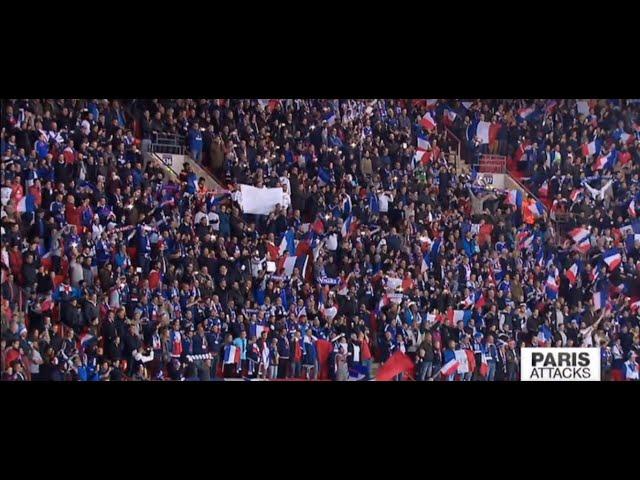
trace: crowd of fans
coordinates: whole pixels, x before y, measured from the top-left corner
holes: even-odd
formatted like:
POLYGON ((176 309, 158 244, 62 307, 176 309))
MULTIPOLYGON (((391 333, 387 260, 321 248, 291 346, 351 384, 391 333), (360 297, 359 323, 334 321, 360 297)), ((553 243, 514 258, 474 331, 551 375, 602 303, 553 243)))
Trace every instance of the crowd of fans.
POLYGON ((640 222, 636 220, 640 156, 640 103, 624 100, 582 101, 517 100, 65 100, 7 100, 3 103, 1 192, 2 240, 2 378, 6 380, 210 380, 224 378, 335 379, 374 378, 374 368, 400 351, 412 358, 416 368, 396 378, 430 381, 519 379, 520 350, 525 346, 600 347, 603 379, 638 379, 640 274, 640 222), (459 146, 472 165, 484 153, 504 154, 530 191, 547 203, 547 211, 530 195, 488 188, 474 172, 462 169, 452 154, 459 146), (219 179, 224 188, 212 190, 188 167, 175 178, 159 160, 145 154, 158 135, 178 135, 190 156, 219 179), (268 215, 243 215, 236 194, 240 184, 284 188, 283 203, 268 215), (457 350, 471 350, 477 362, 469 372, 442 372, 457 350), (478 122, 492 122, 491 139, 485 144, 477 133, 478 122), (290 255, 297 259, 293 270, 284 266, 290 255))

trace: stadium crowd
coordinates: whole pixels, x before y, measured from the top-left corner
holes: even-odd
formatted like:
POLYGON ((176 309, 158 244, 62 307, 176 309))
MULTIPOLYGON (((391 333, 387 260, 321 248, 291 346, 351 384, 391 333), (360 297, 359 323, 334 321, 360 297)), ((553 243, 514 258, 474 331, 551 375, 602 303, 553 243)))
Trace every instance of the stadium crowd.
POLYGON ((525 346, 600 347, 603 379, 638 379, 640 340, 640 221, 636 219, 640 165, 640 102, 625 100, 311 100, 68 100, 4 100, 1 143, 2 291, 2 380, 204 380, 242 378, 350 380, 374 377, 374 366, 396 360, 398 351, 411 358, 414 367, 392 377, 422 381, 519 380, 520 350, 525 346), (225 187, 212 190, 188 167, 175 180, 160 161, 144 156, 158 133, 180 135, 190 156, 220 179, 225 187), (515 174, 542 202, 524 192, 487 187, 474 170, 460 170, 453 156, 458 144, 473 164, 485 152, 507 156, 515 174), (283 203, 267 215, 243 214, 237 193, 240 184, 283 189, 283 203), (451 366, 459 350, 469 350, 468 363, 451 366))

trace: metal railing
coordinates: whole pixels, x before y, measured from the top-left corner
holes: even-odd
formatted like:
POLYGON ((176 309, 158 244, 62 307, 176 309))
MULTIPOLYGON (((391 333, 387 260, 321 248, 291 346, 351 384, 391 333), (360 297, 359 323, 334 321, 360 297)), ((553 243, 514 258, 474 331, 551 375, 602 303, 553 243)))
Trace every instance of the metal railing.
POLYGON ((166 133, 161 133, 155 132, 152 137, 151 148, 151 153, 159 153, 184 154, 185 148, 185 138, 183 135, 166 133))

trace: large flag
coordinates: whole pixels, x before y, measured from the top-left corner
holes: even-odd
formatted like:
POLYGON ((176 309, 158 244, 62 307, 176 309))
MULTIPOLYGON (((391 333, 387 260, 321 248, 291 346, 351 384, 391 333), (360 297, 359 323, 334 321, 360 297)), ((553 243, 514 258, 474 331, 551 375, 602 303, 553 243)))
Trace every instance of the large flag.
POLYGON ((396 376, 402 373, 411 371, 413 368, 413 361, 405 354, 397 350, 378 370, 376 376, 376 380, 381 381, 386 381, 391 380, 396 376))
MULTIPOLYGON (((298 266, 299 260, 298 256, 292 255, 294 256, 288 256, 284 258, 282 265, 282 274, 286 277, 290 277, 293 273, 294 269, 298 266)), ((302 258, 306 258, 305 254, 302 258)), ((303 268, 307 265, 303 265, 302 264, 303 268)))
POLYGON ((284 255, 286 251, 290 256, 295 255, 295 248, 294 231, 290 228, 284 235, 279 247, 279 252, 280 256, 284 255))

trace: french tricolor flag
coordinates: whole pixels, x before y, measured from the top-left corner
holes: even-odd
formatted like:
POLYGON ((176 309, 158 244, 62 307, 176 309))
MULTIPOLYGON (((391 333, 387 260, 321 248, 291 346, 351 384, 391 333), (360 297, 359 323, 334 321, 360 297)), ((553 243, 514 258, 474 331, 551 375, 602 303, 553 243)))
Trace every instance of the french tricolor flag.
POLYGON ((635 137, 632 135, 625 132, 624 132, 620 135, 620 139, 625 145, 630 146, 635 142, 635 137))
POLYGON ((445 364, 440 370, 440 374, 444 376, 449 376, 454 374, 458 371, 459 364, 458 360, 454 357, 454 358, 445 364))
POLYGON ((513 205, 519 208, 521 208, 523 199, 522 193, 520 190, 514 189, 508 191, 507 197, 505 201, 505 203, 509 205, 513 205))
POLYGON ((570 198, 572 202, 576 202, 582 194, 584 189, 580 188, 579 189, 575 189, 571 192, 570 197, 570 198))
POLYGON ((583 144, 581 148, 584 156, 592 156, 597 154, 597 145, 595 140, 587 144, 583 144))
POLYGON ((225 348, 224 359, 224 364, 239 364, 241 359, 241 350, 233 345, 229 345, 225 348))
POLYGON ((457 310, 449 309, 447 312, 447 324, 450 326, 456 326, 459 321, 463 321, 465 326, 471 318, 472 312, 469 310, 457 310))
POLYGON ((529 211, 535 216, 533 217, 539 217, 543 215, 544 213, 544 208, 541 202, 537 201, 537 202, 533 203, 528 206, 529 211))
POLYGON ((457 116, 456 112, 450 109, 446 108, 445 107, 444 114, 444 121, 445 125, 449 126, 453 125, 454 122, 457 116))
POLYGON ((574 249, 579 252, 583 254, 584 254, 588 253, 591 248, 591 244, 589 238, 587 237, 588 238, 584 238, 574 245, 574 249))
POLYGON ((292 229, 289 229, 284 235, 279 247, 279 253, 281 257, 286 251, 290 255, 295 255, 295 246, 294 233, 292 229))
POLYGON ((430 262, 430 254, 427 250, 423 255, 421 265, 421 273, 423 273, 428 270, 430 262))
POLYGON ((439 99, 425 99, 426 105, 426 106, 428 109, 432 109, 436 107, 438 100, 439 99))
POLYGON ((269 331, 269 327, 255 324, 250 326, 250 336, 255 336, 256 338, 260 338, 263 332, 264 331, 268 332, 269 331))
POLYGON ((574 241, 578 243, 587 238, 591 235, 590 234, 589 230, 584 228, 579 227, 572 229, 569 233, 569 235, 574 241))
POLYGON ((418 164, 419 163, 423 165, 424 165, 428 164, 431 160, 432 156, 432 152, 430 151, 421 150, 417 150, 415 154, 414 155, 414 165, 418 164))
POLYGON ((632 312, 636 312, 640 307, 640 299, 635 299, 637 300, 632 299, 631 298, 632 302, 630 305, 631 310, 632 312))
POLYGON ((636 208, 635 199, 636 198, 632 199, 628 207, 628 212, 631 218, 635 218, 637 217, 636 208))
POLYGON ((608 296, 606 291, 602 291, 600 292, 595 292, 593 295, 593 300, 594 308, 597 310, 604 308, 606 305, 608 300, 608 296))
POLYGON ((570 268, 565 271, 565 275, 571 284, 575 283, 579 274, 579 267, 578 263, 574 263, 570 268))
POLYGON ((429 150, 431 149, 431 145, 427 138, 422 136, 418 136, 417 139, 417 146, 418 150, 429 150))
POLYGON ((435 129, 437 125, 435 121, 431 115, 428 111, 422 118, 420 122, 420 125, 429 131, 435 129))
POLYGON ((558 285, 557 280, 553 275, 549 275, 546 282, 546 293, 548 298, 552 299, 556 299, 558 295, 559 286, 558 285))
POLYGON ((526 108, 522 108, 518 110, 518 114, 521 119, 525 120, 527 119, 533 114, 534 110, 531 106, 526 108))
POLYGON ((353 217, 351 214, 343 223, 341 231, 342 236, 347 238, 353 233, 357 230, 358 224, 357 220, 355 221, 354 222, 353 217))
POLYGON ((500 128, 500 124, 493 124, 489 122, 481 121, 477 123, 476 135, 480 140, 482 144, 488 144, 492 143, 496 140, 498 132, 500 128))
POLYGON ((614 248, 607 251, 603 254, 603 260, 608 265, 609 271, 613 271, 618 268, 621 263, 622 259, 620 254, 618 250, 614 248))

